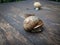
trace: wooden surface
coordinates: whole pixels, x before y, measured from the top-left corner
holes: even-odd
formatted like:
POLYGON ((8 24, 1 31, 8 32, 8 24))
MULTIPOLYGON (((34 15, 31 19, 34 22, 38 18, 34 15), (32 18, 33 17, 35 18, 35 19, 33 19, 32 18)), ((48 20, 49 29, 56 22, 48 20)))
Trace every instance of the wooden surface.
POLYGON ((0 45, 60 45, 60 5, 59 7, 60 4, 55 2, 54 4, 54 2, 44 1, 42 1, 44 0, 40 1, 42 5, 42 9, 38 11, 34 10, 33 4, 34 0, 29 0, 21 2, 8 3, 0 4, 0 45), (43 30, 42 28, 43 31, 39 33, 31 33, 24 31, 23 26, 23 22, 24 20, 23 15, 27 13, 33 13, 41 19, 44 23, 43 30))

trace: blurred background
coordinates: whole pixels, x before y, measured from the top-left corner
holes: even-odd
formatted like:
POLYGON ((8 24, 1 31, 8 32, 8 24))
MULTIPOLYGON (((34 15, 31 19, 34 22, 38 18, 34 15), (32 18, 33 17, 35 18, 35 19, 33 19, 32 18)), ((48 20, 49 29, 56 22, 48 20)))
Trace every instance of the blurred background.
POLYGON ((17 1, 15 2, 20 1, 24 1, 22 0, 0 0, 0 3, 5 3, 12 2, 17 1))
MULTIPOLYGON (((0 0, 0 3, 5 3, 12 2, 17 1, 15 2, 20 1, 24 1, 22 0, 0 0)), ((48 1, 53 1, 60 2, 60 0, 50 0, 48 1)))

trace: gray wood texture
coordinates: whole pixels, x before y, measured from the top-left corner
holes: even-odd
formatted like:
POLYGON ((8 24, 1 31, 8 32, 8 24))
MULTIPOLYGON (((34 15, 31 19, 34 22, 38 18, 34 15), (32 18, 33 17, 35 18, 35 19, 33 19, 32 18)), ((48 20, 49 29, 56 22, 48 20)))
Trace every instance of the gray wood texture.
POLYGON ((38 1, 40 1, 42 5, 42 9, 38 11, 34 10, 33 4, 34 0, 26 0, 28 1, 16 2, 10 3, 6 3, 0 4, 0 45, 60 45, 60 3, 54 2, 56 3, 53 2, 41 0, 38 1), (44 23, 43 30, 42 28, 43 31, 39 33, 31 33, 24 31, 23 24, 24 18, 22 18, 24 14, 26 14, 27 13, 33 13, 41 19, 44 23))

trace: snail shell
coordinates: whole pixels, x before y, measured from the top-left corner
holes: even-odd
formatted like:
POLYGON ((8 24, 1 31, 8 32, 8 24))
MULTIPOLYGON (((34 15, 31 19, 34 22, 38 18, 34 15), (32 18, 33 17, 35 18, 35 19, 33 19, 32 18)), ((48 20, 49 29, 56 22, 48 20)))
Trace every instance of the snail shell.
POLYGON ((34 16, 31 16, 27 17, 24 21, 24 25, 23 25, 25 30, 27 31, 31 31, 37 28, 42 26, 43 24, 42 19, 41 21, 38 17, 34 16))
POLYGON ((34 6, 36 10, 38 10, 42 7, 41 6, 40 2, 34 2, 34 6))

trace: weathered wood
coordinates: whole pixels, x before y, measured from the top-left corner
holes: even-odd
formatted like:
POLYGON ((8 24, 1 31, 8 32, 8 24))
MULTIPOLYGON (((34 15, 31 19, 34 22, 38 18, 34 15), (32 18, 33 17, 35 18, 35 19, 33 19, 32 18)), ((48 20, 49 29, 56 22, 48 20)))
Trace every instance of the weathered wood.
POLYGON ((59 10, 60 6, 56 4, 52 4, 48 2, 43 2, 45 1, 42 2, 41 0, 41 2, 43 5, 42 9, 39 11, 35 11, 32 6, 33 1, 27 1, 25 2, 19 3, 21 2, 15 3, 1 4, 0 7, 0 27, 1 31, 0 29, 1 35, 0 33, 1 37, 0 35, 1 43, 0 44, 2 45, 6 44, 4 45, 59 45, 60 43, 60 8, 59 10), (23 23, 24 19, 22 18, 24 14, 26 14, 27 13, 35 13, 37 17, 38 16, 41 20, 42 19, 44 23, 44 25, 42 29, 43 31, 39 33, 31 33, 24 31, 23 27, 23 23), (29 10, 26 9, 28 6, 29 10), (30 4, 27 4, 28 3, 30 4), (2 38, 3 37, 5 38, 2 38))
POLYGON ((24 37, 22 34, 20 34, 20 32, 13 27, 8 23, 4 19, 0 18, 0 28, 1 29, 0 32, 3 34, 0 34, 0 37, 2 37, 0 38, 1 41, 0 41, 0 45, 5 45, 6 44, 7 45, 8 44, 8 45, 20 45, 21 44, 21 45, 25 45, 26 44, 26 45, 34 45, 28 39, 26 39, 26 37, 24 37), (1 39, 1 38, 3 38, 1 39), (7 41, 9 41, 7 42, 7 41))

